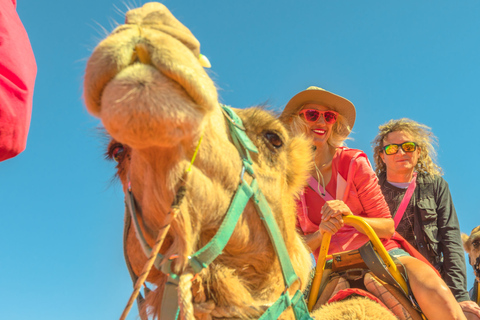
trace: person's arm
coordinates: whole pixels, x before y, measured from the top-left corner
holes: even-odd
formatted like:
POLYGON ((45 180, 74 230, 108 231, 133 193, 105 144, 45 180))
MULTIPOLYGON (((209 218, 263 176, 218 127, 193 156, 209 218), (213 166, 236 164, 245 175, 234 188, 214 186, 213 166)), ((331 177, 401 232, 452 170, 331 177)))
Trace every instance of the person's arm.
POLYGON ((316 230, 318 231, 308 234, 302 236, 304 241, 307 245, 309 248, 311 252, 315 252, 316 249, 320 246, 322 241, 323 235, 320 231, 321 230, 316 230))
POLYGON ((31 114, 34 85, 37 69, 32 49, 27 34, 19 17, 16 12, 15 1, 7 0, 2 0, 0 3, 0 161, 8 159, 17 155, 25 149, 30 122, 31 114))
POLYGON ((439 177, 435 179, 435 201, 437 206, 436 210, 437 214, 438 238, 443 248, 444 263, 443 267, 445 272, 444 279, 447 284, 450 288, 458 302, 470 300, 466 285, 466 267, 463 247, 461 241, 461 236, 459 224, 457 216, 447 182, 443 178, 439 177))
MULTIPOLYGON (((355 160, 356 164, 353 179, 354 187, 357 192, 359 200, 367 217, 362 217, 372 228, 380 238, 392 238, 394 231, 394 223, 387 204, 381 191, 376 175, 365 157, 361 156, 355 160)), ((326 202, 322 209, 322 221, 319 228, 320 235, 313 234, 310 239, 306 239, 307 243, 319 245, 321 241, 321 236, 325 232, 333 234, 341 228, 344 223, 342 217, 347 215, 352 214, 350 208, 341 200, 331 200, 326 202)), ((359 232, 364 233, 363 229, 355 227, 359 232)))
MULTIPOLYGON (((320 234, 322 229, 332 234, 332 235, 342 227, 344 223, 342 217, 352 214, 349 207, 341 200, 330 200, 332 201, 327 201, 322 209, 323 214, 322 218, 322 222, 320 226, 320 234), (334 221, 335 217, 338 221, 334 221), (329 226, 333 224, 333 227, 329 226)), ((392 218, 374 217, 362 217, 364 221, 370 225, 379 238, 391 238, 394 232, 394 223, 392 218)), ((354 226, 358 231, 365 234, 364 229, 354 226)))
MULTIPOLYGON (((376 233, 379 238, 384 239, 390 239, 393 235, 395 231, 394 224, 394 222, 392 218, 364 218, 365 222, 367 222, 372 228, 376 233)), ((362 229, 357 228, 360 232, 365 234, 362 229)))

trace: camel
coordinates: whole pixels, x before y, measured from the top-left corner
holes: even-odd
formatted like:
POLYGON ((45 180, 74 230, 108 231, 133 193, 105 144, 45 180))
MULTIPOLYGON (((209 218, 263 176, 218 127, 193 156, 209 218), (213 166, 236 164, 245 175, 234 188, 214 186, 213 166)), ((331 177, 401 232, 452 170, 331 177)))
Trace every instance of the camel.
MULTIPOLYGON (((146 280, 154 287, 147 294, 141 310, 158 319, 162 314, 162 301, 171 297, 164 294, 170 279, 177 277, 180 314, 182 319, 243 318, 257 318, 285 292, 291 296, 306 288, 311 267, 311 255, 295 229, 296 199, 306 182, 312 156, 310 145, 303 137, 291 137, 279 120, 269 112, 257 107, 242 110, 221 108, 215 86, 202 66, 199 43, 189 30, 174 17, 163 4, 148 3, 126 13, 126 22, 118 27, 96 47, 87 64, 84 82, 84 99, 89 113, 100 118, 111 139, 106 154, 118 162, 117 173, 134 219, 138 219, 138 233, 134 227, 126 227, 124 247, 127 264, 134 275, 139 276, 147 260, 146 251, 154 245, 157 234, 163 230, 168 230, 160 251, 162 255, 157 268, 152 268, 146 280), (250 183, 257 181, 280 232, 294 272, 298 277, 286 291, 279 260, 266 228, 259 215, 255 201, 249 200, 235 225, 230 238, 219 256, 208 265, 195 272, 189 258, 211 240, 219 229, 240 183, 250 183), (237 147, 240 143, 231 136, 231 128, 248 137, 251 144, 243 149, 237 147), (177 211, 172 219, 172 202, 177 211)), ((321 309, 316 319, 339 319, 342 313, 351 313, 340 319, 395 319, 387 309, 350 299, 349 304, 339 302, 330 309, 321 309), (358 315, 353 315, 355 308, 348 304, 357 305, 358 315)), ((290 308, 281 315, 282 319, 294 319, 290 308)))
MULTIPOLYGON (((471 232, 470 236, 466 235, 467 234, 462 233, 462 240, 465 251, 468 253, 469 261, 470 265, 473 267, 476 277, 475 281, 476 283, 475 287, 478 287, 478 283, 480 282, 480 226, 476 226, 471 232)), ((474 289, 472 289, 473 296, 476 296, 477 304, 479 300, 478 293, 473 292, 474 289)))

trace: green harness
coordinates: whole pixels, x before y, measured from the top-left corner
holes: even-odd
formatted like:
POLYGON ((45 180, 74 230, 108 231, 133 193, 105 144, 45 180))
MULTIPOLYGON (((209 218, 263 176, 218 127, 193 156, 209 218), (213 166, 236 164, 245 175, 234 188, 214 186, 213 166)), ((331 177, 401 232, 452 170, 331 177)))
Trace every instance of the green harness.
MULTIPOLYGON (((202 248, 189 257, 189 264, 195 273, 199 273, 217 258, 222 252, 229 240, 240 217, 249 201, 252 200, 268 233, 280 262, 285 286, 285 290, 274 304, 269 307, 259 319, 264 320, 277 319, 288 307, 292 305, 296 320, 304 320, 311 319, 302 293, 299 289, 291 299, 287 290, 298 280, 292 265, 282 236, 265 197, 259 188, 252 165, 252 161, 249 152, 258 153, 258 149, 247 136, 242 121, 229 106, 222 105, 223 112, 228 120, 229 127, 232 140, 242 158, 243 165, 239 185, 224 219, 215 236, 202 248), (249 174, 253 180, 249 185, 244 179, 245 172, 249 174)), ((161 266, 162 272, 169 275, 163 297, 160 320, 175 320, 178 316, 178 302, 177 298, 178 276, 170 271, 170 263, 167 262, 161 266)), ((145 252, 150 252, 151 249, 145 240, 138 223, 135 212, 134 196, 130 193, 126 200, 126 207, 130 214, 126 213, 126 225, 132 220, 136 229, 138 238, 145 252)), ((157 270, 164 258, 160 253, 155 264, 157 270)), ((136 276, 131 270, 127 257, 125 258, 133 281, 136 276)), ((139 296, 137 302, 141 303, 144 299, 139 296)))

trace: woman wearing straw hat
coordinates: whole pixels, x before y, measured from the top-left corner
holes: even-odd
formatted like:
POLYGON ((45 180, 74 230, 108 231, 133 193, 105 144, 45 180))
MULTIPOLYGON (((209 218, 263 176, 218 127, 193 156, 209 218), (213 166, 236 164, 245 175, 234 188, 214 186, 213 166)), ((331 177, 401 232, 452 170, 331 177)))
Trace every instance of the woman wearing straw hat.
POLYGON ((470 313, 470 318, 480 319, 480 308, 475 302, 471 301, 466 288, 466 268, 459 223, 447 182, 441 176, 441 168, 434 162, 436 153, 432 143, 437 140, 428 126, 406 118, 391 121, 379 126, 379 132, 373 142, 375 164, 380 186, 394 218, 396 231, 400 234, 438 269, 464 311, 470 313))
POLYGON ((314 163, 310 178, 298 204, 298 224, 306 242, 316 259, 324 232, 332 235, 329 253, 346 251, 357 249, 369 240, 361 231, 349 226, 344 226, 342 216, 352 214, 363 217, 375 231, 390 254, 398 258, 404 265, 409 275, 410 286, 424 314, 430 319, 466 319, 462 311, 448 287, 432 268, 425 263, 412 257, 402 249, 396 241, 390 239, 394 233, 394 223, 387 205, 382 194, 375 174, 372 169, 364 152, 344 147, 344 143, 354 125, 356 113, 354 105, 346 99, 318 87, 310 87, 296 95, 288 102, 280 117, 293 134, 303 134, 312 140, 314 151, 314 163))

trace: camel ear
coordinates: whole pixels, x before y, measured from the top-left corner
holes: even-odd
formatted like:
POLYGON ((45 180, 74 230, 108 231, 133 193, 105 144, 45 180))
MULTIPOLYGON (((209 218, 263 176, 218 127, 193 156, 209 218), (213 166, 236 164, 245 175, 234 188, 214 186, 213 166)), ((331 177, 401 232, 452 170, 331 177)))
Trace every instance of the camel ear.
POLYGON ((469 236, 467 234, 463 233, 462 232, 461 236, 464 248, 467 253, 469 253, 471 250, 471 242, 469 240, 469 236))

